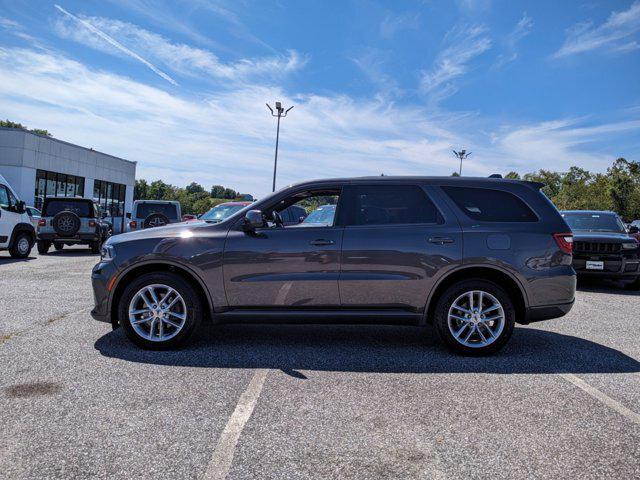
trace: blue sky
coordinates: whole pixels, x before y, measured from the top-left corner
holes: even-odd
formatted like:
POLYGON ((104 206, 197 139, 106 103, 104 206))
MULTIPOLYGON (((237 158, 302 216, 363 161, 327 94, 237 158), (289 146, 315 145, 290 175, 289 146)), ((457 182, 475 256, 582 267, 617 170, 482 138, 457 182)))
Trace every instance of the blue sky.
POLYGON ((264 104, 278 100, 295 107, 282 125, 278 186, 309 178, 377 174, 449 174, 458 168, 451 148, 472 150, 464 174, 482 175, 513 170, 522 173, 542 168, 563 170, 574 164, 602 172, 618 155, 640 161, 640 1, 499 1, 495 0, 423 1, 307 1, 209 0, 153 2, 145 0, 71 1, 0 1, 0 116, 51 131, 58 138, 138 161, 138 178, 161 179, 180 185, 196 180, 208 187, 216 182, 262 196, 270 189, 275 124, 264 104))

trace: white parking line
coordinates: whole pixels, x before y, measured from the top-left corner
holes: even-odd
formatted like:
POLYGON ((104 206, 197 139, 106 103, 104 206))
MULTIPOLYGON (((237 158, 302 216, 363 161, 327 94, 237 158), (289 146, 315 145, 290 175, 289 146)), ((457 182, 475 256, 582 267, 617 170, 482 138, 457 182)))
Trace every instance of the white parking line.
POLYGON ((259 369, 254 374, 247 388, 242 394, 234 411, 228 421, 219 439, 203 477, 204 480, 220 480, 226 478, 231 467, 236 446, 242 432, 254 409, 263 387, 269 369, 259 369))
POLYGON ((636 424, 640 424, 640 414, 637 413, 629 409, 617 401, 608 396, 599 390, 573 374, 566 373, 559 375, 563 378, 584 391, 605 405, 619 413, 636 424))

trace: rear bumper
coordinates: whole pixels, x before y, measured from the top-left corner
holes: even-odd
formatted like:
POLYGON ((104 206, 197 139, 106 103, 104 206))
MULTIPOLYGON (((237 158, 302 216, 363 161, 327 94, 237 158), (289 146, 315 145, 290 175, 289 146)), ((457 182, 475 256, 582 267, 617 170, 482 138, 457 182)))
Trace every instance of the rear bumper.
POLYGON ((37 233, 37 240, 46 241, 58 242, 63 243, 88 243, 96 241, 100 238, 99 234, 97 232, 93 233, 84 233, 75 235, 71 237, 62 237, 55 233, 37 233))
POLYGON ((564 316, 571 310, 576 300, 572 300, 571 302, 565 303, 541 306, 529 307, 526 312, 524 321, 519 322, 525 324, 552 319, 564 316))

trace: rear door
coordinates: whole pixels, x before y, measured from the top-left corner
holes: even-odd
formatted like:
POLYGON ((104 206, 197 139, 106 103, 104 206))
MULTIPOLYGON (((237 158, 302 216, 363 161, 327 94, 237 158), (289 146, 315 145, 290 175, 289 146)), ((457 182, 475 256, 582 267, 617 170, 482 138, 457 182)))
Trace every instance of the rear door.
POLYGON ((343 210, 339 215, 345 226, 343 238, 339 284, 342 305, 348 307, 382 307, 421 310, 433 285, 440 276, 460 263, 462 256, 462 234, 456 219, 449 209, 429 187, 404 183, 392 184, 381 184, 345 186, 343 210))

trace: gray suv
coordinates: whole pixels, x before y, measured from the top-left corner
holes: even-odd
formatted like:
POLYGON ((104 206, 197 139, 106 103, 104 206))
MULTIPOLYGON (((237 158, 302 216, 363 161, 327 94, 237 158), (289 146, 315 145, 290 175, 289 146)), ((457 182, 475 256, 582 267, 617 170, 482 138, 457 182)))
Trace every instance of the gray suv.
POLYGON ((445 345, 456 352, 471 355, 491 354, 506 344, 516 323, 528 323, 562 316, 570 310, 574 301, 576 278, 571 262, 572 234, 562 217, 540 190, 542 184, 490 178, 382 177, 312 181, 288 187, 248 206, 219 223, 191 222, 113 236, 103 247, 101 262, 93 268, 92 279, 96 304, 92 314, 95 319, 123 327, 128 339, 144 349, 169 349, 184 344, 202 322, 369 322, 431 326, 445 345), (293 205, 312 208, 319 203, 337 205, 333 222, 314 226, 285 225, 280 212, 293 205))
POLYGON ((81 244, 88 245, 93 253, 99 253, 103 242, 112 234, 112 228, 110 223, 103 219, 99 206, 91 199, 68 197, 49 197, 44 200, 40 219, 38 220, 37 233, 37 249, 40 254, 46 254, 52 245, 57 250, 62 250, 65 245, 72 245, 81 244))

